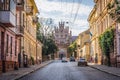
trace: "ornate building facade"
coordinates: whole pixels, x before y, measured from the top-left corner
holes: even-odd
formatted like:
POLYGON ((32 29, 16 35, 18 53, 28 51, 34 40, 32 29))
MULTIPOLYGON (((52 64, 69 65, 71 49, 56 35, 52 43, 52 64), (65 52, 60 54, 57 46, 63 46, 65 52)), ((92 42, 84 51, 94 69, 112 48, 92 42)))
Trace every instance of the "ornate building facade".
POLYGON ((115 19, 112 18, 110 14, 109 5, 115 3, 115 1, 118 1, 120 5, 120 3, 119 0, 94 0, 95 4, 95 5, 89 16, 88 21, 89 21, 90 31, 92 34, 91 40, 92 52, 94 60, 95 60, 95 56, 97 55, 99 65, 100 64, 105 64, 105 60, 106 61, 102 51, 99 45, 99 36, 100 36, 107 30, 111 28, 114 28, 115 29, 114 46, 114 52, 110 53, 111 65, 114 66, 120 65, 120 64, 116 64, 118 63, 116 62, 120 60, 117 60, 117 56, 120 55, 119 52, 119 36, 117 30, 118 23, 116 23, 115 19))
POLYGON ((65 22, 59 22, 59 27, 55 27, 54 32, 54 38, 55 42, 58 47, 58 49, 59 49, 57 53, 56 58, 68 57, 67 48, 70 44, 72 41, 72 32, 70 31, 68 26, 65 26, 65 22))
MULTIPOLYGON (((22 37, 24 27, 23 29, 23 27, 20 23, 18 26, 17 19, 18 21, 17 13, 19 13, 23 10, 24 6, 22 5, 25 5, 21 2, 24 1, 22 0, 21 1, 20 3, 18 0, 14 1, 16 0, 0 0, 0 72, 6 72, 12 70, 14 70, 15 67, 18 67, 18 54, 20 51, 19 47, 20 48, 19 44, 20 46, 19 41, 20 43, 20 37, 22 37)), ((20 17, 19 20, 20 22, 20 17)))
POLYGON ((38 26, 36 26, 38 19, 37 21, 37 16, 36 15, 38 12, 38 10, 34 0, 25 0, 24 4, 25 2, 25 12, 24 10, 25 18, 25 22, 24 20, 25 24, 24 34, 23 43, 23 52, 22 50, 23 57, 23 61, 20 61, 23 63, 20 63, 24 65, 22 66, 27 66, 32 65, 36 63, 36 57, 37 53, 36 55, 37 51, 36 52, 37 48, 36 46, 37 44, 36 31, 36 27, 38 26))
POLYGON ((16 69, 18 69, 20 67, 25 67, 23 66, 27 65, 26 63, 30 64, 33 62, 30 59, 34 60, 33 64, 41 60, 41 53, 43 52, 40 52, 42 47, 41 46, 40 42, 37 42, 36 35, 36 29, 37 19, 36 13, 38 13, 38 11, 35 3, 34 0, 0 0, 0 73, 10 71, 16 69))

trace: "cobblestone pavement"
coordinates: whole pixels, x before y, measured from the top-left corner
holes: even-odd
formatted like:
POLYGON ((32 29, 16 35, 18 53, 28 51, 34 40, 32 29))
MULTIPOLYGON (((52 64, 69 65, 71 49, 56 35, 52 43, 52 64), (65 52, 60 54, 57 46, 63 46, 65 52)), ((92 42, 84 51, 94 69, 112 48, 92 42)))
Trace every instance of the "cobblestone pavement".
POLYGON ((109 74, 106 73, 90 67, 89 66, 85 67, 79 67, 77 66, 77 62, 71 62, 63 63, 60 61, 55 61, 55 62, 49 65, 44 67, 44 68, 38 70, 33 73, 30 74, 18 80, 120 80, 120 77, 119 77, 109 74))

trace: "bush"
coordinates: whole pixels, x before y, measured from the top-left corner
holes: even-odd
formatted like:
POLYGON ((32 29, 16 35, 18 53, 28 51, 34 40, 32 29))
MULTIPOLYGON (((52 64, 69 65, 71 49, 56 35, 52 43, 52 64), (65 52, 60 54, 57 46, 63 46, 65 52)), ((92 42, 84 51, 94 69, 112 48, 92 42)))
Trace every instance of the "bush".
POLYGON ((35 63, 34 58, 31 56, 32 65, 36 64, 35 63))
POLYGON ((99 42, 103 55, 105 55, 107 59, 108 63, 107 63, 109 67, 111 65, 110 60, 110 52, 113 52, 114 50, 114 29, 112 28, 110 29, 109 29, 102 34, 99 38, 99 42))

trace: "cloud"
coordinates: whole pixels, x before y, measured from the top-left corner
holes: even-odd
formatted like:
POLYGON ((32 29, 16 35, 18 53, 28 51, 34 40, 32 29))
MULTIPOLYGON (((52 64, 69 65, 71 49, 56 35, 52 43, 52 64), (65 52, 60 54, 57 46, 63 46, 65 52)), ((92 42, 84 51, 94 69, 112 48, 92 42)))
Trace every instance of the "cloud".
POLYGON ((50 18, 54 19, 54 20, 56 23, 56 25, 59 21, 64 20, 70 21, 72 23, 72 27, 73 35, 77 35, 81 32, 87 29, 88 29, 88 25, 87 18, 93 6, 90 5, 80 4, 80 8, 79 9, 78 15, 75 22, 73 23, 72 21, 74 20, 74 16, 75 16, 77 9, 77 5, 78 7, 79 3, 75 2, 73 6, 73 3, 71 1, 73 0, 62 0, 62 3, 60 2, 61 0, 46 0, 42 1, 44 0, 35 0, 36 3, 40 12, 40 17, 50 18), (64 2, 65 1, 68 1, 68 3, 64 2), (73 7, 73 12, 72 10, 73 7))

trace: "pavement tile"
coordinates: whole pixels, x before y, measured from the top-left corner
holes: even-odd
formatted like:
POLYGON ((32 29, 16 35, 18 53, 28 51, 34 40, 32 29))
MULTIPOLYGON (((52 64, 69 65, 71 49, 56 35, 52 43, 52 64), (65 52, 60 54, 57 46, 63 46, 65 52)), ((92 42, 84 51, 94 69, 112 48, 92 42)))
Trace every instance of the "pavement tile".
POLYGON ((120 68, 113 67, 105 66, 107 65, 102 65, 90 64, 91 63, 87 64, 91 67, 99 70, 113 75, 120 77, 120 68))

